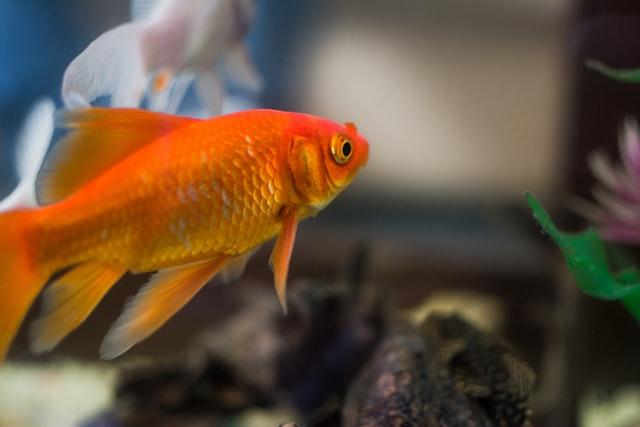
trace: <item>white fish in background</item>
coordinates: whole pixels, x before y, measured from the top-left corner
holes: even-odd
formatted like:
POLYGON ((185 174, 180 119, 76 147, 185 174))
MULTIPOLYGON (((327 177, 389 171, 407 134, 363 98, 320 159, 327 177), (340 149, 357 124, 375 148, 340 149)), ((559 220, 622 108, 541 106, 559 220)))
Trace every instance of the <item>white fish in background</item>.
POLYGON ((66 107, 71 108, 88 105, 100 96, 111 96, 111 107, 139 107, 146 89, 150 110, 172 113, 176 112, 189 85, 195 80, 197 93, 204 107, 213 115, 221 113, 223 95, 222 73, 251 90, 260 90, 262 81, 249 56, 244 40, 254 19, 254 0, 132 0, 133 20, 104 33, 95 40, 68 66, 63 78, 62 95, 66 107))
POLYGON ((17 141, 15 155, 15 161, 19 182, 13 192, 0 202, 0 211, 6 211, 11 209, 31 207, 37 206, 35 187, 37 176, 50 143, 54 128, 54 113, 55 109, 53 101, 47 97, 36 102, 29 112, 21 128, 17 141))

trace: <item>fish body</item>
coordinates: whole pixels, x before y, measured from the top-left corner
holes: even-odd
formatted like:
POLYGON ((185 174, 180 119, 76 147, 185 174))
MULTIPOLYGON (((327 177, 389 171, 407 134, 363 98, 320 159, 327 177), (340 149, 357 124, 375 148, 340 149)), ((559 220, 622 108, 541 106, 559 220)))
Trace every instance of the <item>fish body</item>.
POLYGON ((17 251, 16 259, 0 262, 0 275, 9 274, 0 286, 0 305, 13 304, 19 311, 0 314, 0 356, 5 350, 30 303, 52 273, 75 265, 45 291, 45 316, 37 322, 33 332, 35 350, 48 350, 84 320, 107 291, 126 271, 141 272, 160 270, 130 304, 105 340, 102 351, 104 357, 115 357, 159 327, 219 271, 241 270, 254 249, 278 235, 272 258, 277 292, 284 307, 287 270, 298 221, 317 213, 351 182, 368 157, 368 143, 351 124, 343 125, 309 115, 268 110, 255 110, 202 120, 127 109, 87 109, 68 112, 65 121, 72 130, 55 148, 42 169, 38 185, 38 197, 46 206, 0 214, 0 230, 12 229, 0 243, 0 249, 17 251), (16 291, 15 274, 30 283, 16 291))
POLYGON ((65 72, 62 89, 62 96, 67 107, 87 106, 99 96, 111 95, 111 105, 118 107, 138 107, 148 86, 149 105, 154 111, 175 112, 191 82, 195 79, 197 92, 205 107, 214 115, 220 113, 224 93, 220 75, 222 67, 226 68, 231 76, 251 89, 259 89, 261 81, 243 42, 253 20, 254 10, 254 0, 160 0, 144 7, 152 10, 144 18, 125 23, 102 34, 74 59, 65 72))
POLYGON ((144 147, 60 202, 38 211, 36 234, 43 236, 41 261, 52 263, 54 269, 93 258, 125 265, 136 271, 148 271, 220 255, 239 255, 274 236, 279 230, 278 213, 287 204, 302 205, 291 181, 286 175, 286 145, 279 142, 287 124, 287 115, 255 113, 237 115, 185 126, 144 147))

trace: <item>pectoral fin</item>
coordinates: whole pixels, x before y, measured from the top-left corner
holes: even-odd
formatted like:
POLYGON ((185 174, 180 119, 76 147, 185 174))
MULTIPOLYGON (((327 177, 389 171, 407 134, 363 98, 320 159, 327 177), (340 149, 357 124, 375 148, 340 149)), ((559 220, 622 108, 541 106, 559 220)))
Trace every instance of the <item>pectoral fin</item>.
POLYGON ((140 341, 148 337, 167 321, 179 310, 207 283, 217 274, 227 261, 229 257, 222 257, 214 260, 194 263, 159 271, 151 279, 128 304, 124 311, 109 331, 102 344, 100 351, 102 359, 112 359, 120 355, 140 341))
POLYGON ((282 229, 277 239, 271 255, 270 262, 274 272, 275 288, 281 305, 285 314, 287 313, 286 287, 287 283, 287 278, 290 260, 295 239, 298 222, 297 211, 295 208, 285 208, 282 213, 282 229))
POLYGON ((124 275, 126 269, 95 263, 86 263, 78 266, 68 272, 48 287, 44 293, 44 299, 43 316, 36 321, 31 328, 32 346, 33 351, 37 353, 48 351, 52 349, 71 332, 75 329, 85 320, 115 283, 124 275))
POLYGON ((164 90, 159 90, 157 79, 154 83, 155 89, 148 91, 148 108, 151 110, 171 114, 176 114, 186 93, 194 79, 192 74, 182 73, 172 77, 164 90))

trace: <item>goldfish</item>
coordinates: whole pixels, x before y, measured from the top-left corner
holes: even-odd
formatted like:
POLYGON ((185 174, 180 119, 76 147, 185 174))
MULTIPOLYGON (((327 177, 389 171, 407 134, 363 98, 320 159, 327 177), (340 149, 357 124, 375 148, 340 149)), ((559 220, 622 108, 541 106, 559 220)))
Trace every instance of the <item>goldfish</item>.
POLYGON ((0 358, 2 361, 27 311, 53 273, 67 270, 43 291, 43 314, 31 327, 32 348, 36 353, 50 350, 85 320, 104 296, 125 273, 156 272, 129 302, 104 339, 99 352, 104 359, 115 358, 157 330, 217 274, 238 277, 252 253, 267 241, 276 238, 271 257, 276 293, 285 313, 287 273, 299 222, 317 214, 351 183, 368 158, 369 144, 352 123, 340 124, 317 116, 272 110, 251 110, 205 119, 196 119, 136 109, 89 108, 68 110, 61 117, 68 134, 54 145, 41 168, 36 190, 41 206, 0 213, 0 358))
POLYGON ((107 31, 92 42, 73 60, 64 73, 62 88, 62 96, 67 108, 86 106, 100 96, 111 96, 111 107, 139 107, 147 89, 150 110, 175 113, 189 86, 195 79, 195 89, 201 101, 211 114, 216 115, 221 112, 224 92, 221 75, 223 71, 231 78, 250 89, 259 90, 262 82, 243 41, 249 30, 254 17, 254 0, 133 0, 132 5, 134 20, 107 31))
POLYGON ((0 212, 21 207, 37 206, 35 191, 35 185, 38 172, 46 153, 53 134, 54 126, 54 102, 48 98, 42 98, 36 102, 29 112, 26 119, 21 128, 18 136, 15 160, 19 181, 13 192, 0 202, 0 212))

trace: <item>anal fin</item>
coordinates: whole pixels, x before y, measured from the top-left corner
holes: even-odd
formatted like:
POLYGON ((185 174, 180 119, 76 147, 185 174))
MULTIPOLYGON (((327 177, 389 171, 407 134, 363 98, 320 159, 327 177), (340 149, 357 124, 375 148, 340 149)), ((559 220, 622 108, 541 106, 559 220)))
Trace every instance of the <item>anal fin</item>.
POLYGON ((38 353, 48 351, 52 349, 87 318, 104 296, 111 288, 125 273, 127 269, 93 262, 88 262, 75 267, 53 283, 44 292, 44 300, 43 315, 31 327, 32 350, 38 353))
POLYGON ((122 354, 138 342, 148 337, 166 322, 179 310, 190 301, 193 296, 218 273, 228 260, 228 256, 217 259, 180 266, 158 271, 150 280, 127 305, 124 311, 109 331, 102 344, 100 354, 103 359, 112 359, 122 354))

